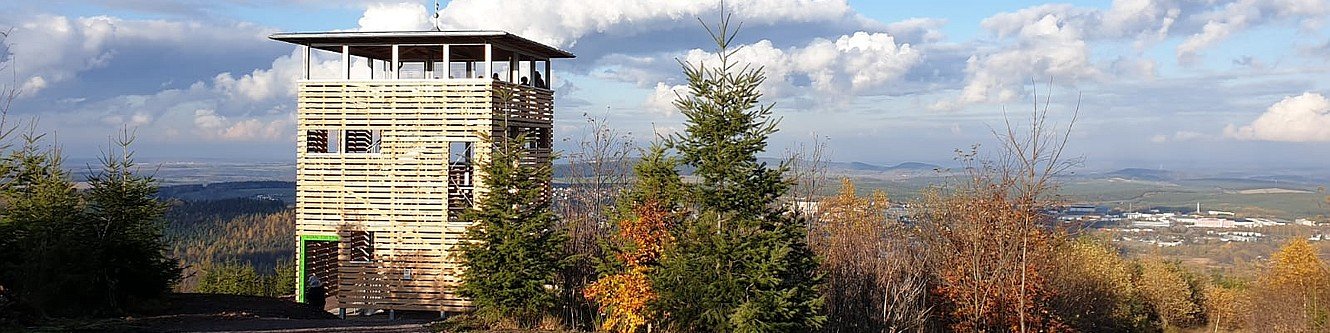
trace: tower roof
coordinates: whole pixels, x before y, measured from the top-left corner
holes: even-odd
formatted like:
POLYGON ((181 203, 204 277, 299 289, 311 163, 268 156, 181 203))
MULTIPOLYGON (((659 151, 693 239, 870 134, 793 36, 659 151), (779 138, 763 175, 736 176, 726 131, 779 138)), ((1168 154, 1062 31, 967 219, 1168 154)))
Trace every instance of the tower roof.
MULTIPOLYGON (((491 44, 503 49, 513 50, 526 54, 548 59, 565 58, 575 58, 571 53, 503 31, 491 30, 466 30, 462 31, 398 31, 376 32, 312 32, 280 33, 269 35, 270 39, 291 43, 334 52, 341 52, 341 45, 446 44, 491 44)), ((364 56, 380 59, 390 58, 390 54, 358 54, 364 56)))

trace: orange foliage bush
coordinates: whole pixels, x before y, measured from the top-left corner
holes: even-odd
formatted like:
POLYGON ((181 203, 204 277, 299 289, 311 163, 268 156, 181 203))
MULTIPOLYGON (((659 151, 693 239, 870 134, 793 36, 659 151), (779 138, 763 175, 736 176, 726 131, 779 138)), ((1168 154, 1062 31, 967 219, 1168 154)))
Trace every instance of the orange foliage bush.
POLYGON ((647 200, 632 207, 632 216, 618 220, 618 240, 622 243, 615 256, 626 266, 625 271, 603 277, 590 284, 584 292, 584 296, 597 302, 604 317, 601 330, 615 332, 636 332, 647 325, 653 319, 647 307, 657 296, 646 273, 654 266, 665 246, 672 239, 667 228, 673 214, 655 200, 647 200))
POLYGON ((927 214, 924 235, 930 243, 938 282, 933 292, 944 301, 946 314, 951 321, 950 328, 955 331, 1019 331, 1022 326, 1035 330, 1055 329, 1061 326, 1045 305, 1052 292, 1047 286, 1045 271, 1050 270, 1054 239, 1049 232, 1036 226, 1046 218, 1028 202, 1009 197, 1008 187, 982 180, 967 189, 944 195, 935 192, 926 195, 927 214))
POLYGON ((651 289, 651 284, 642 267, 636 267, 628 272, 615 274, 601 278, 589 285, 585 291, 586 297, 590 298, 601 304, 601 311, 605 314, 601 329, 605 331, 618 332, 635 332, 646 325, 649 317, 647 309, 648 303, 656 298, 656 293, 651 289))

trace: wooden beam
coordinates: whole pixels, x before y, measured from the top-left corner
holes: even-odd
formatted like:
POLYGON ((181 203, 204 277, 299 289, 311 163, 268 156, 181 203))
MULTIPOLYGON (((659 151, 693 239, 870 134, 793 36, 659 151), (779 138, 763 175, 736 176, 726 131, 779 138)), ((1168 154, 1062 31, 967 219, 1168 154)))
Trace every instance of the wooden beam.
MULTIPOLYGON (((492 73, 491 69, 492 69, 493 54, 492 45, 487 43, 484 47, 484 63, 485 61, 484 71, 482 75, 491 75, 492 73)), ((498 79, 496 78, 490 78, 493 79, 498 79)))
POLYGON ((451 78, 451 64, 450 45, 446 44, 442 46, 442 54, 441 61, 444 68, 443 69, 444 73, 440 77, 444 79, 451 78))
POLYGON ((391 79, 400 79, 400 66, 401 68, 400 59, 400 52, 399 45, 394 44, 392 47, 391 66, 392 74, 391 79))
POLYGON ((351 71, 350 50, 350 45, 342 45, 342 60, 343 64, 342 69, 342 78, 349 80, 351 71))
POLYGON ((520 71, 520 53, 513 50, 509 59, 509 78, 508 82, 513 83, 519 83, 520 71))
POLYGON ((303 65, 303 78, 307 80, 311 79, 311 47, 308 45, 302 45, 301 50, 303 65))

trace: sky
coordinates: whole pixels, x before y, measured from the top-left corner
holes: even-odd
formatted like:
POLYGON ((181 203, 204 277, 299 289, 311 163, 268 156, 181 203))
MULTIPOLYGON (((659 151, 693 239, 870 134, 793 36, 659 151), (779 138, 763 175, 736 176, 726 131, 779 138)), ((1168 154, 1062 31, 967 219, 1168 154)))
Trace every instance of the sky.
MULTIPOLYGON (((1036 104, 1049 109, 1050 123, 1070 127, 1067 153, 1084 158, 1086 169, 1137 167, 1176 169, 1330 169, 1330 0, 1138 0, 1054 2, 994 1, 729 0, 723 3, 742 25, 736 59, 765 69, 764 103, 772 103, 781 125, 766 155, 777 157, 796 146, 827 141, 833 160, 887 164, 915 161, 948 164, 956 151, 976 144, 995 149, 994 130, 1026 119, 1036 104)), ((156 0, 46 1, 0 0, 0 31, 8 31, 0 53, 0 87, 19 90, 7 117, 46 133, 71 157, 94 157, 122 127, 136 131, 138 156, 152 159, 292 161, 295 154, 295 84, 302 65, 295 46, 266 38, 277 32, 433 30, 433 1, 197 0, 156 0)), ((587 133, 587 116, 603 120, 641 145, 683 128, 684 117, 669 103, 686 84, 679 65, 716 58, 715 49, 698 20, 715 23, 721 1, 454 0, 441 3, 438 24, 445 29, 500 29, 577 54, 577 58, 554 62, 557 148, 569 151, 587 133)))

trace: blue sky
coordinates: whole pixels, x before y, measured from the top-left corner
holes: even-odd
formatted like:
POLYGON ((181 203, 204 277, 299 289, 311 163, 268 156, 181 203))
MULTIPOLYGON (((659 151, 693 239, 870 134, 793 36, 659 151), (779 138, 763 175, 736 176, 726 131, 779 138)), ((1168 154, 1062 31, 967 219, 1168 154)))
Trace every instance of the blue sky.
MULTIPOLYGON (((1085 157, 1087 168, 1160 167, 1175 169, 1330 168, 1330 4, 1323 0, 1143 0, 1050 2, 1021 1, 945 1, 735 0, 726 2, 745 24, 739 58, 766 67, 770 79, 763 87, 782 120, 782 131, 772 138, 771 157, 815 137, 828 139, 836 160, 889 164, 911 161, 948 163, 954 149, 995 142, 990 130, 1002 124, 1003 112, 1022 117, 1032 98, 1050 91, 1053 120, 1065 123, 1079 102, 1079 116, 1069 150, 1085 157)), ((405 30, 428 28, 432 1, 198 0, 114 0, 96 1, 0 1, 0 26, 11 33, 0 53, 6 66, 3 87, 22 89, 10 112, 11 119, 36 122, 39 129, 50 132, 70 157, 92 157, 116 130, 124 125, 138 130, 140 155, 157 159, 293 160, 294 156, 294 81, 298 73, 293 46, 265 39, 274 31, 405 30)), ((461 0, 444 3, 442 24, 451 29, 503 29, 577 53, 575 60, 556 62, 557 137, 579 139, 586 124, 583 114, 601 117, 643 145, 657 134, 680 130, 683 118, 667 104, 683 83, 676 60, 699 61, 715 56, 695 18, 714 18, 720 1, 461 0)))

